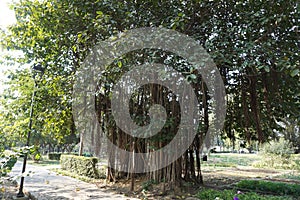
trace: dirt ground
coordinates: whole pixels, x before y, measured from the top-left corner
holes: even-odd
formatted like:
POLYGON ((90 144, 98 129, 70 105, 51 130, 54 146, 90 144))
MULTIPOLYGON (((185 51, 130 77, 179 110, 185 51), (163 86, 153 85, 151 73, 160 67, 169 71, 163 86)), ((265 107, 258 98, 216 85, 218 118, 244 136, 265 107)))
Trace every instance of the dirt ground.
POLYGON ((15 198, 18 192, 18 186, 16 182, 9 179, 5 177, 3 178, 1 178, 0 185, 0 199, 3 200, 12 200, 14 196, 15 198))
POLYGON ((189 182, 183 182, 183 186, 180 188, 173 188, 168 184, 152 184, 149 186, 149 190, 143 190, 144 185, 147 180, 141 178, 137 178, 135 185, 135 192, 130 192, 130 180, 126 180, 120 181, 114 184, 109 184, 102 181, 95 183, 99 188, 103 188, 115 191, 115 192, 127 195, 128 196, 137 197, 143 199, 167 200, 170 199, 185 199, 196 194, 201 187, 206 187, 218 189, 230 189, 234 187, 233 185, 239 181, 245 179, 255 179, 276 181, 297 183, 300 184, 300 181, 281 178, 276 178, 278 176, 291 173, 291 171, 285 170, 259 169, 250 167, 246 167, 238 166, 240 167, 227 168, 205 169, 202 171, 204 182, 204 186, 203 186, 189 182))

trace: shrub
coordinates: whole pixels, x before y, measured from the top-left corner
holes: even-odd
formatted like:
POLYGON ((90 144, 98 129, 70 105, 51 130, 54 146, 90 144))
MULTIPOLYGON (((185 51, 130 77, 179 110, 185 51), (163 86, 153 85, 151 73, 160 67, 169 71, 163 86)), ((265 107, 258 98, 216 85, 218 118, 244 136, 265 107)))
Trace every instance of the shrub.
POLYGON ((81 176, 86 176, 90 178, 99 178, 99 174, 97 169, 96 168, 96 164, 98 163, 98 159, 94 157, 87 157, 71 155, 61 155, 60 160, 61 168, 64 170, 66 170, 81 176))
POLYGON ((271 141, 270 143, 266 143, 263 147, 261 151, 263 155, 275 155, 279 156, 283 158, 289 159, 291 155, 294 151, 292 146, 290 142, 285 140, 282 138, 280 138, 279 141, 271 141))
POLYGON ((60 160, 61 154, 62 153, 48 153, 48 159, 51 160, 60 160))
POLYGON ((290 158, 294 156, 293 155, 294 150, 290 143, 282 138, 278 141, 271 141, 271 142, 264 145, 261 151, 262 156, 262 160, 253 164, 253 166, 258 167, 262 167, 288 169, 296 169, 297 167, 297 162, 290 158))
POLYGON ((294 184, 285 183, 279 182, 275 182, 256 180, 243 180, 239 182, 238 182, 236 186, 240 189, 254 190, 257 191, 266 192, 271 193, 277 195, 289 195, 293 196, 298 197, 300 196, 300 185, 294 184))

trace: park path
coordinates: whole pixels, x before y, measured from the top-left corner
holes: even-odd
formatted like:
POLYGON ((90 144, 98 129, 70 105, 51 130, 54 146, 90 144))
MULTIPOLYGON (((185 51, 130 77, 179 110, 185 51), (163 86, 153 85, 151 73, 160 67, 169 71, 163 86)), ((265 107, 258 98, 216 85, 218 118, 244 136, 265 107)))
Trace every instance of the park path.
MULTIPOLYGON (((132 198, 126 197, 120 194, 115 194, 111 192, 104 189, 99 189, 96 185, 89 183, 84 182, 70 177, 59 175, 57 173, 50 171, 46 168, 32 165, 26 165, 26 172, 31 172, 32 176, 26 176, 24 183, 24 191, 28 192, 32 196, 36 199, 41 200, 91 200, 95 199, 112 200, 137 200, 136 198, 132 198)), ((10 176, 19 176, 22 168, 22 162, 18 161, 15 165, 10 174, 10 176)), ((17 178, 16 181, 20 182, 20 178, 17 178)))

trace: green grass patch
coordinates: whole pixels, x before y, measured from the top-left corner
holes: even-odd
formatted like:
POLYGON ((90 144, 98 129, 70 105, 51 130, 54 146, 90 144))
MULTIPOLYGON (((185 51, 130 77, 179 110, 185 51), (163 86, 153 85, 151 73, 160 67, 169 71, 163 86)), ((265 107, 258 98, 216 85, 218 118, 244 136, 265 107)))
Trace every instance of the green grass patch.
POLYGON ((257 180, 243 180, 239 182, 235 185, 240 189, 243 189, 255 191, 263 193, 271 193, 275 195, 288 195, 296 197, 299 197, 300 195, 300 185, 287 183, 280 182, 276 182, 257 180))
POLYGON ((259 161, 253 163, 252 166, 258 168, 269 168, 278 169, 295 170, 300 170, 300 160, 297 156, 293 155, 290 156, 290 158, 286 158, 279 155, 264 155, 261 160, 257 160, 259 161))
POLYGON ((290 173, 289 174, 285 174, 277 176, 275 177, 280 178, 295 180, 300 181, 300 174, 290 173))
POLYGON ((228 153, 220 154, 216 153, 212 153, 208 158, 208 162, 203 162, 203 166, 229 167, 244 166, 251 166, 255 161, 260 160, 260 156, 256 154, 240 154, 228 153))
POLYGON ((60 163, 58 160, 54 160, 42 159, 44 160, 40 160, 39 162, 34 162, 33 160, 29 160, 27 161, 28 163, 29 164, 37 166, 55 166, 53 165, 57 166, 61 164, 60 163))
POLYGON ((205 200, 233 200, 234 197, 238 197, 241 200, 293 200, 293 198, 291 197, 283 196, 279 197, 277 196, 261 195, 253 192, 237 194, 237 191, 233 190, 222 190, 222 191, 210 189, 204 189, 200 191, 196 194, 196 196, 197 198, 205 200))
POLYGON ((98 179, 90 178, 85 176, 81 176, 75 173, 70 172, 70 171, 59 169, 52 169, 50 170, 64 176, 68 176, 82 181, 90 183, 95 182, 100 180, 98 179))
POLYGON ((233 167, 237 167, 237 165, 233 163, 209 163, 204 166, 215 167, 223 167, 228 168, 233 167))

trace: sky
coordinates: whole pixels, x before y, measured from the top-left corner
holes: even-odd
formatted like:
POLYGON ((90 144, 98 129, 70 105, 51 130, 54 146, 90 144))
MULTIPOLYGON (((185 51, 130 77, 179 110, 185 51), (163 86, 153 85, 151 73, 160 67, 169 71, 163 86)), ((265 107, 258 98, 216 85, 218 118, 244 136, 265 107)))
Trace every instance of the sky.
POLYGON ((12 2, 11 0, 0 0, 0 27, 2 28, 7 26, 15 22, 14 11, 9 9, 9 8, 8 4, 12 2))
MULTIPOLYGON (((16 22, 14 11, 9 9, 9 3, 13 2, 10 0, 0 0, 0 28, 2 29, 6 29, 7 26, 12 24, 16 22)), ((8 67, 0 64, 0 92, 3 90, 4 86, 2 82, 4 79, 4 77, 3 72, 8 69, 8 67)), ((3 54, 7 53, 0 47, 0 59, 2 59, 3 54)), ((10 67, 11 69, 11 66, 10 67)))

